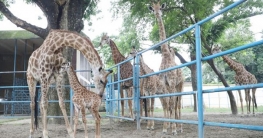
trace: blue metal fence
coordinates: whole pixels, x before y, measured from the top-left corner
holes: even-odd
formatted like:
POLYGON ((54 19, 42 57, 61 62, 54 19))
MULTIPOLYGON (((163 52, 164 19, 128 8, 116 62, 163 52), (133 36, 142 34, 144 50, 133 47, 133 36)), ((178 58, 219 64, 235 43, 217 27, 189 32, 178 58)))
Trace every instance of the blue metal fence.
MULTIPOLYGON (((219 92, 227 90, 238 90, 248 88, 256 88, 263 87, 263 83, 248 85, 231 87, 216 89, 207 90, 203 90, 202 85, 202 61, 210 60, 216 57, 253 47, 258 45, 263 44, 263 40, 255 42, 216 54, 210 56, 204 57, 201 56, 201 25, 212 19, 217 16, 233 8, 246 1, 247 0, 240 0, 228 6, 216 13, 210 16, 180 32, 170 37, 165 40, 158 43, 149 48, 137 53, 135 57, 134 69, 133 73, 133 77, 123 80, 118 79, 118 81, 108 83, 109 88, 107 89, 108 93, 106 101, 107 103, 107 116, 111 118, 117 118, 131 120, 135 120, 131 118, 121 117, 119 113, 119 105, 117 105, 118 115, 113 115, 114 106, 114 102, 122 100, 127 100, 132 98, 121 98, 119 96, 115 99, 115 92, 113 88, 112 90, 112 85, 118 83, 118 94, 120 90, 120 83, 133 78, 134 86, 134 96, 133 98, 135 118, 137 125, 137 129, 140 129, 140 119, 154 120, 159 121, 166 121, 171 122, 193 124, 198 125, 198 138, 204 138, 204 126, 216 126, 234 128, 244 129, 255 130, 263 131, 263 126, 258 126, 235 124, 221 123, 204 121, 203 102, 203 94, 213 92, 219 92), (169 68, 156 72, 151 73, 146 75, 140 76, 139 71, 139 56, 147 51, 152 50, 173 39, 194 29, 195 33, 196 51, 196 60, 177 66, 169 68), (197 91, 176 93, 148 96, 144 96, 140 97, 139 86, 139 79, 169 71, 191 65, 196 63, 197 71, 197 91), (198 99, 198 121, 184 120, 169 119, 163 118, 158 118, 144 117, 140 116, 140 99, 151 98, 156 97, 154 98, 173 96, 190 95, 197 94, 198 99)), ((118 68, 118 76, 120 72, 120 65, 126 62, 130 62, 131 58, 117 64, 111 68, 118 68)))
MULTIPOLYGON (((120 65, 121 65, 132 60, 132 58, 126 60, 110 68, 117 68, 118 72, 118 81, 112 82, 112 78, 109 78, 109 82, 106 89, 106 103, 107 117, 112 118, 116 118, 134 121, 134 119, 120 116, 120 108, 119 101, 132 99, 134 104, 134 110, 136 119, 137 129, 140 129, 140 119, 144 119, 151 120, 173 122, 180 123, 193 124, 198 125, 198 138, 204 138, 204 126, 216 126, 233 128, 254 130, 263 131, 263 126, 257 126, 237 124, 220 123, 216 122, 210 122, 204 121, 204 117, 203 108, 201 103, 203 103, 203 94, 206 93, 220 92, 228 90, 238 90, 248 88, 256 88, 263 87, 263 83, 256 84, 231 87, 214 89, 203 90, 202 85, 202 61, 210 60, 210 59, 249 48, 262 44, 263 44, 263 40, 244 45, 239 47, 216 54, 204 57, 201 56, 201 41, 200 37, 201 33, 201 25, 212 19, 217 16, 233 8, 246 1, 247 0, 240 0, 230 5, 218 12, 191 26, 184 30, 170 37, 165 40, 158 43, 149 48, 137 53, 135 60, 134 66, 133 77, 122 80, 120 78, 120 65), (139 56, 144 53, 148 51, 152 50, 169 41, 193 29, 195 30, 196 50, 196 60, 177 66, 169 68, 156 72, 140 76, 139 71, 139 56), (149 96, 140 96, 139 87, 139 80, 146 77, 158 74, 191 65, 196 63, 197 67, 197 78, 198 82, 197 87, 197 91, 192 91, 186 92, 165 94, 149 96), (140 116, 140 108, 139 101, 142 99, 157 97, 155 98, 164 97, 175 96, 188 95, 192 95, 197 93, 198 97, 198 121, 190 120, 181 120, 161 118, 156 118, 144 117, 140 116), (134 85, 134 97, 128 98, 120 98, 120 83, 131 79, 133 79, 134 85), (117 83, 117 98, 116 96, 114 87, 117 83), (114 115, 114 109, 118 110, 118 114, 114 115)), ((0 89, 17 88, 25 88, 28 86, 0 86, 0 89)), ((0 101, 0 103, 28 103, 31 101, 0 101)), ((73 114, 73 105, 71 100, 65 100, 65 102, 70 102, 70 116, 72 120, 73 114)), ((73 94, 72 89, 70 93, 70 99, 73 94)), ((61 116, 48 116, 51 117, 63 117, 61 116)), ((53 100, 51 102, 59 102, 53 100)))

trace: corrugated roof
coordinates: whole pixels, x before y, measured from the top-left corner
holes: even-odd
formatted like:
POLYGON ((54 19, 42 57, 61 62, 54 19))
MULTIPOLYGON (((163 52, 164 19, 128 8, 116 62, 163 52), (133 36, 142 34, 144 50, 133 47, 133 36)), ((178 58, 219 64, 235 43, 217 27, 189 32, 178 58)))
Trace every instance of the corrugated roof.
POLYGON ((40 38, 40 37, 26 30, 7 30, 3 31, 0 31, 0 39, 29 39, 36 38, 40 38))

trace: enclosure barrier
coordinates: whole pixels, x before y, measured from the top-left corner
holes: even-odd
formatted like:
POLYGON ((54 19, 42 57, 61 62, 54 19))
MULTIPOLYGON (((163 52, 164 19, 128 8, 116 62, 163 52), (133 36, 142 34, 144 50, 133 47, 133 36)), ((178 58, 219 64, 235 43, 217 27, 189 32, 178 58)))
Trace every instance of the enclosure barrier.
POLYGON ((209 60, 223 55, 235 52, 262 44, 263 44, 263 40, 255 42, 225 51, 220 53, 205 57, 201 57, 201 25, 212 19, 217 16, 233 8, 246 1, 247 0, 241 0, 234 3, 215 13, 182 31, 156 44, 149 48, 137 53, 135 57, 133 73, 133 77, 124 80, 120 80, 120 66, 124 63, 129 62, 132 58, 126 60, 114 66, 110 69, 117 67, 118 73, 118 81, 108 83, 107 92, 108 90, 108 96, 106 100, 107 104, 107 116, 111 118, 117 118, 130 120, 134 120, 133 118, 120 117, 119 102, 117 107, 118 109, 118 116, 113 115, 114 101, 127 100, 132 98, 119 98, 119 93, 117 98, 115 98, 115 94, 112 85, 118 83, 118 92, 120 91, 120 83, 133 78, 134 87, 133 85, 134 93, 133 101, 134 105, 135 119, 137 125, 137 129, 140 129, 140 119, 173 122, 178 123, 182 123, 193 124, 198 125, 198 138, 204 138, 204 126, 216 126, 233 128, 253 130, 263 131, 263 126, 259 126, 236 124, 210 122, 204 121, 203 102, 203 94, 206 93, 221 92, 227 90, 238 90, 248 88, 258 88, 263 87, 263 83, 261 83, 250 85, 246 85, 231 87, 224 88, 203 90, 202 85, 202 70, 201 66, 203 61, 209 60), (173 39, 192 30, 195 29, 196 53, 196 60, 177 66, 176 66, 141 76, 139 74, 139 59, 140 55, 147 51, 152 50, 173 39), (139 79, 169 71, 191 65, 196 63, 197 71, 197 91, 186 92, 165 94, 149 96, 140 96, 139 87, 139 79), (140 114, 140 99, 153 98, 166 97, 173 96, 192 95, 197 93, 197 97, 198 105, 197 107, 198 111, 198 121, 185 120, 181 120, 161 118, 141 117, 140 114))
MULTIPOLYGON (((28 107, 29 111, 30 109, 29 103, 32 101, 28 100, 12 100, 14 99, 13 94, 11 98, 12 99, 8 99, 4 97, 3 100, 0 100, 0 104, 6 104, 23 103, 28 103, 28 107)), ((13 111, 13 109, 11 109, 11 113, 5 114, 4 112, 4 116, 0 116, 0 119, 6 118, 4 119, 13 118, 23 118, 28 117, 29 114, 26 114, 18 115, 14 113, 12 113, 13 111)), ((64 100, 65 103, 69 103, 70 108, 69 119, 70 117, 70 121, 71 125, 73 123, 74 111, 73 104, 72 100, 64 100)), ((15 86, 0 86, 0 90, 3 89, 16 89, 21 88, 25 89, 26 92, 27 90, 28 97, 26 97, 30 99, 29 94, 28 86, 17 86, 13 85, 15 86)), ((18 73, 26 73, 26 71, 2 71, 0 74, 6 74, 10 73, 14 74, 18 73)), ((71 85, 64 85, 65 88, 70 88, 70 98, 68 99, 72 99, 74 93, 70 86, 71 85)), ((48 103, 57 103, 60 101, 56 100, 48 100, 48 103)), ((63 116, 46 116, 49 118, 63 118, 63 116)), ((77 72, 90 72, 90 70, 74 70, 77 72)), ((55 88, 56 86, 51 84, 49 88, 55 88)), ((94 87, 94 85, 88 85, 84 87, 94 87)), ((40 89, 40 86, 37 86, 35 87, 40 89)), ((40 94, 39 97, 40 98, 41 93, 38 94, 40 94)), ((4 106, 4 110, 6 110, 5 108, 4 106)), ((15 78, 16 77, 12 78, 15 79, 15 78)), ((14 76, 16 75, 12 75, 14 76)), ((39 102, 38 100, 37 102, 39 102)))

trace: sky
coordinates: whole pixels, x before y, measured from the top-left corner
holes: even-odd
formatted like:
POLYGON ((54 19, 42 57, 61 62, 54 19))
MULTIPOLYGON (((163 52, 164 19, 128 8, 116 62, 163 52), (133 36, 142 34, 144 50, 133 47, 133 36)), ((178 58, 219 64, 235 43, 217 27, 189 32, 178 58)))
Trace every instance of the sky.
MULTIPOLYGON (((83 32, 92 39, 93 39, 97 36, 102 34, 103 32, 108 33, 109 36, 114 35, 118 35, 121 27, 122 25, 122 21, 121 19, 115 20, 111 19, 112 15, 110 12, 110 1, 112 0, 102 0, 98 5, 98 7, 102 12, 94 17, 91 18, 93 23, 92 27, 88 26, 88 24, 85 20, 84 25, 86 26, 84 27, 83 32)), ((42 12, 37 6, 33 5, 29 5, 25 4, 22 0, 16 0, 15 4, 12 4, 10 8, 9 8, 12 13, 19 18, 39 27, 46 28, 47 24, 47 23, 44 16, 42 12), (16 10, 21 8, 22 6, 24 10, 16 10), (41 21, 38 17, 42 17, 41 21)), ((159 70, 159 66, 161 62, 161 55, 159 54, 154 54, 154 53, 150 51, 144 54, 143 54, 145 62, 154 70, 157 71, 159 70)), ((260 40, 262 39, 260 34, 259 34, 263 29, 263 24, 262 26, 263 19, 263 15, 259 16, 256 16, 250 19, 252 25, 250 29, 254 32, 256 40, 260 40)), ((16 26, 7 19, 5 17, 4 20, 0 22, 0 30, 21 30, 21 28, 16 26)), ((186 60, 190 59, 189 58, 185 52, 180 54, 185 55, 186 60)), ((179 61, 176 57, 176 61, 179 65, 180 63, 179 61)), ((145 47, 146 48, 150 46, 145 47)))

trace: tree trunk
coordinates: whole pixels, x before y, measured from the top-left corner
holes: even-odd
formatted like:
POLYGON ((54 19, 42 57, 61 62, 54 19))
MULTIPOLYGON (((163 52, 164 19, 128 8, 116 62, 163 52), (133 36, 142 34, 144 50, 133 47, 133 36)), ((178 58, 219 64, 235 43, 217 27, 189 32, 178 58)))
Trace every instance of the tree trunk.
MULTIPOLYGON (((237 115, 238 112, 236 102, 233 94, 232 91, 227 91, 229 97, 231 108, 232 113, 233 115, 237 115)), ((221 81, 225 87, 229 87, 229 86, 223 76, 217 69, 214 64, 213 60, 211 60, 207 61, 207 62, 218 76, 221 81)))
MULTIPOLYGON (((6 6, 4 2, 0 1, 0 12, 14 24, 39 36, 44 39, 47 36, 50 29, 60 29, 74 31, 79 32, 83 29, 84 25, 83 20, 85 13, 85 19, 90 14, 94 13, 94 8, 96 5, 96 1, 88 0, 32 0, 32 2, 36 4, 43 12, 47 19, 48 24, 46 28, 41 28, 28 23, 25 21, 20 19, 12 14, 6 6), (87 14, 87 11, 92 12, 87 14), (86 8, 89 7, 89 9, 86 8)), ((50 116, 63 116, 61 111, 58 103, 49 103, 48 114, 50 116)), ((68 61, 72 61, 73 49, 69 47, 63 48, 63 55, 68 61)), ((49 100, 58 100, 58 96, 55 88, 49 88, 49 100)), ((64 100, 70 100, 69 98, 70 92, 68 87, 63 90, 65 91, 64 96, 64 100)), ((56 123, 60 123, 64 122, 62 118, 60 119, 54 118, 49 120, 49 122, 56 123)), ((66 74, 65 74, 63 83, 67 85, 70 83, 66 74)), ((69 113, 69 105, 67 102, 66 105, 67 113, 69 113)))
MULTIPOLYGON (((191 70, 191 72, 192 86, 193 90, 197 90, 196 70, 196 66, 195 64, 187 67, 191 70)), ((235 99, 233 94, 232 91, 227 91, 229 97, 231 108, 232 114, 235 115, 239 112, 237 112, 237 107, 235 99)), ((207 62, 218 76, 219 78, 222 82, 225 87, 229 87, 229 86, 226 81, 222 75, 217 69, 214 65, 213 60, 211 60, 207 61, 207 62)), ((181 62, 182 63, 186 63, 187 61, 176 51, 175 50, 175 55, 178 57, 181 62)), ((197 96, 193 95, 194 103, 194 107, 193 111, 195 112, 197 111, 196 106, 196 97, 197 96)), ((190 56, 192 61, 195 60, 195 56, 191 55, 190 56)))
MULTIPOLYGON (((193 91, 197 91, 197 77, 196 72, 197 74, 196 69, 196 64, 194 64, 190 66, 191 75, 191 79, 192 87, 193 91)), ((194 106, 193 111, 196 112, 197 112, 197 103, 196 94, 193 95, 194 103, 194 105, 193 108, 194 106)), ((195 54, 194 56, 192 52, 190 56, 191 57, 191 61, 195 60, 196 59, 195 56, 195 54)))

